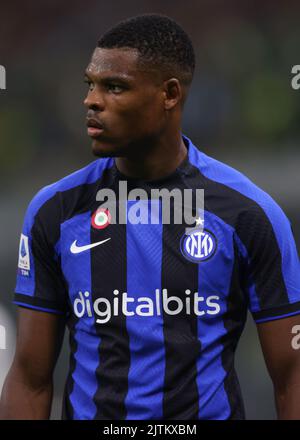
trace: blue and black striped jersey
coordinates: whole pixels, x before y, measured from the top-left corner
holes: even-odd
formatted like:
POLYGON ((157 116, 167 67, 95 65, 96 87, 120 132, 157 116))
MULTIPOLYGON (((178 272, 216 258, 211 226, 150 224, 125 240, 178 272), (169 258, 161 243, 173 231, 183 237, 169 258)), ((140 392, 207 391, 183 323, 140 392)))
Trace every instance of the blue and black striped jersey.
MULTIPOLYGON (((70 366, 64 394, 63 419, 241 419, 245 417, 239 384, 234 367, 234 355, 249 309, 257 323, 300 313, 300 281, 299 260, 289 221, 278 205, 265 193, 239 172, 199 151, 188 138, 183 137, 188 149, 188 156, 172 174, 158 181, 140 181, 127 178, 128 188, 143 188, 147 193, 154 188, 204 190, 204 223, 202 232, 186 233, 186 224, 163 224, 159 215, 156 222, 135 224, 108 222, 108 212, 98 214, 97 192, 102 188, 112 189, 116 195, 118 184, 124 177, 117 168, 113 158, 98 159, 86 167, 41 190, 33 199, 27 210, 20 242, 19 264, 14 302, 19 305, 39 310, 65 315, 70 334, 70 366)), ((128 208, 134 206, 134 200, 127 200, 128 208)))

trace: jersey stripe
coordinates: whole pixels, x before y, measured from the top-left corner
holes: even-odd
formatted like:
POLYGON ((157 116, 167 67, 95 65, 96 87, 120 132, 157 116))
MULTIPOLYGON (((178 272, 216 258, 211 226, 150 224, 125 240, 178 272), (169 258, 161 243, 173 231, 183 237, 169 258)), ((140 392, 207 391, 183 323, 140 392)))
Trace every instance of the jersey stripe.
POLYGON ((235 420, 245 420, 245 411, 239 382, 234 365, 234 357, 236 348, 247 318, 247 306, 248 302, 242 289, 240 282, 242 270, 239 258, 238 249, 235 240, 233 243, 233 264, 229 292, 227 298, 226 311, 223 317, 223 323, 226 330, 219 342, 223 345, 222 354, 222 363, 223 367, 226 372, 226 376, 224 380, 224 388, 227 394, 231 410, 230 419, 235 420))
MULTIPOLYGON (((98 348, 99 363, 96 370, 98 381, 98 388, 93 398, 98 410, 95 416, 97 420, 109 419, 116 420, 121 420, 126 418, 125 398, 128 391, 128 375, 130 364, 130 357, 129 338, 126 326, 126 317, 121 313, 114 315, 110 310, 110 319, 106 322, 96 324, 97 335, 101 341, 98 348)), ((118 289, 119 295, 126 291, 127 276, 126 271, 127 260, 126 251, 126 225, 110 224, 107 228, 99 230, 94 228, 91 229, 91 242, 93 243, 110 238, 109 241, 91 250, 92 293, 94 302, 99 298, 104 298, 112 307, 115 296, 113 291, 118 289), (107 265, 107 260, 114 263, 107 265)), ((105 315, 108 310, 107 304, 103 302, 99 308, 105 315)), ((118 205, 116 209, 118 215, 118 205)))
MULTIPOLYGON (((164 411, 164 419, 197 419, 199 410, 198 401, 198 390, 196 381, 197 371, 196 362, 200 352, 201 343, 197 337, 197 317, 193 314, 187 315, 184 308, 179 314, 171 315, 164 312, 164 333, 166 360, 163 407, 164 411)), ((193 296, 198 287, 198 265, 190 262, 178 253, 180 246, 180 241, 185 232, 185 224, 163 224, 162 283, 162 288, 168 288, 168 297, 177 296, 185 303, 187 295, 178 286, 182 286, 182 279, 186 280, 186 289, 191 290, 191 311, 194 307, 193 296)), ((175 310, 176 304, 170 305, 170 309, 175 310)), ((171 208, 171 219, 174 214, 171 208)))
MULTIPOLYGON (((256 286, 251 273, 244 272, 244 288, 248 291, 248 295, 250 304, 250 310, 260 310, 260 299, 258 295, 256 290, 256 286)), ((234 238, 236 245, 237 255, 236 253, 237 258, 243 257, 243 258, 247 263, 248 267, 250 267, 251 263, 247 250, 237 233, 234 233, 234 238)))
MULTIPOLYGON (((198 337, 201 342, 201 353, 198 359, 197 364, 198 375, 197 381, 199 396, 199 419, 213 419, 228 418, 231 412, 227 394, 224 388, 224 381, 226 374, 222 364, 222 344, 220 344, 220 340, 227 331, 220 313, 213 314, 217 309, 210 307, 205 315, 198 317, 198 337)), ((216 235, 218 250, 213 258, 198 266, 199 285, 198 289, 200 296, 204 298, 203 304, 207 303, 208 297, 212 297, 210 301, 219 305, 222 314, 226 312, 227 306, 226 300, 228 295, 233 265, 233 251, 232 228, 224 224, 220 224, 220 219, 209 212, 205 210, 204 219, 205 229, 214 231, 216 235), (218 274, 217 284, 214 274, 218 274)))
MULTIPOLYGON (((98 363, 97 349, 99 342, 95 329, 94 320, 94 316, 88 316, 87 309, 86 300, 91 300, 91 274, 90 251, 86 251, 67 258, 62 258, 62 268, 68 283, 71 306, 76 307, 77 313, 85 312, 81 318, 77 320, 74 333, 74 339, 76 343, 76 351, 73 355, 75 360, 75 368, 72 374, 73 384, 73 388, 69 397, 73 410, 73 419, 92 419, 97 410, 92 398, 97 388, 97 380, 94 372, 98 363), (88 298, 84 293, 89 293, 88 298)), ((79 238, 79 243, 90 244, 90 211, 73 217, 65 222, 61 226, 61 250, 63 256, 70 255, 71 244, 79 238)))
MULTIPOLYGON (((153 314, 150 316, 142 316, 136 315, 127 317, 126 322, 129 338, 131 358, 128 380, 128 393, 126 397, 127 419, 142 419, 146 420, 150 418, 161 419, 163 415, 163 392, 165 364, 165 356, 163 328, 162 305, 159 297, 159 314, 157 314, 156 301, 156 288, 161 292, 162 229, 162 225, 159 218, 159 201, 145 201, 142 208, 148 216, 148 224, 137 224, 127 223, 127 290, 129 297, 135 298, 135 303, 128 303, 128 310, 135 312, 137 305, 137 298, 146 297, 152 299, 152 311, 148 307, 140 310, 153 314), (150 224, 151 209, 157 220, 157 224, 150 224), (144 253, 141 255, 141 248, 144 253)), ((135 202, 128 200, 128 211, 134 206, 135 202)), ((149 302, 142 302, 149 305, 149 302)))

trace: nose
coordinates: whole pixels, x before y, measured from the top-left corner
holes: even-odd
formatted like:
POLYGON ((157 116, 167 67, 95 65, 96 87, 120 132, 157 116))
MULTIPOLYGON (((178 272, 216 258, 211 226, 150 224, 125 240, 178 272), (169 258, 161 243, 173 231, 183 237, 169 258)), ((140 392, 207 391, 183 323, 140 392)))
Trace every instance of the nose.
POLYGON ((89 91, 86 97, 83 102, 84 105, 89 109, 96 111, 102 111, 104 106, 103 100, 101 97, 100 93, 96 93, 95 88, 93 91, 89 91))

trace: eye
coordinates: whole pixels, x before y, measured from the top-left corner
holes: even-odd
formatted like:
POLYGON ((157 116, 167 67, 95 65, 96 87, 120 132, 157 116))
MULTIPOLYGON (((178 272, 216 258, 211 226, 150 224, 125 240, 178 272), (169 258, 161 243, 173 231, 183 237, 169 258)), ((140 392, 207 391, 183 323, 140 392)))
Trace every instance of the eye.
POLYGON ((84 83, 88 84, 89 91, 92 91, 94 87, 94 85, 90 80, 86 79, 85 78, 84 83))
POLYGON ((121 93, 124 89, 125 88, 121 86, 116 84, 108 84, 107 87, 108 91, 112 93, 117 94, 121 93))

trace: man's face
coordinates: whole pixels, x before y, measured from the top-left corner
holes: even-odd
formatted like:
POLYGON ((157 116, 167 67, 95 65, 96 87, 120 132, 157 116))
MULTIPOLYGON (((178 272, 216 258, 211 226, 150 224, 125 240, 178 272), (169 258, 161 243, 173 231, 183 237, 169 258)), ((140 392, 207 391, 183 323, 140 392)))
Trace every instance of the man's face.
POLYGON ((92 146, 95 156, 128 156, 135 151, 135 147, 143 145, 147 148, 163 129, 166 121, 166 114, 164 106, 165 94, 163 87, 163 81, 160 74, 154 70, 142 69, 138 62, 138 52, 133 49, 111 49, 95 48, 91 61, 86 70, 86 80, 90 86, 84 103, 88 109, 87 115, 88 135, 93 139, 92 146))

